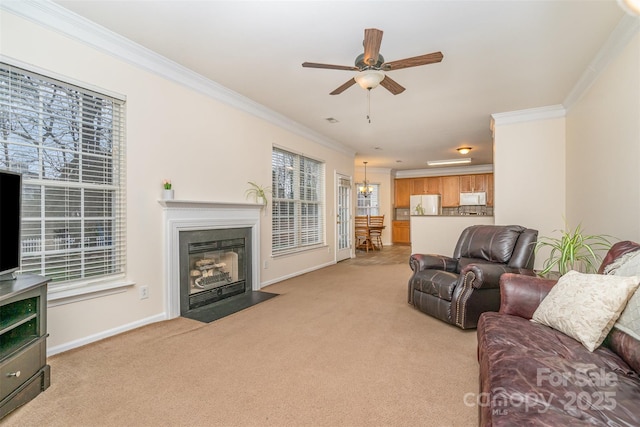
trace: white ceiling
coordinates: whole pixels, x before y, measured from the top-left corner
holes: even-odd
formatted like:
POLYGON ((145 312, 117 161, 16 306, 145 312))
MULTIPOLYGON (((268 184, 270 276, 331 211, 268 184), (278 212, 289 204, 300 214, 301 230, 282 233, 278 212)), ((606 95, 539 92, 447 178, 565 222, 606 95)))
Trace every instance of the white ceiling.
POLYGON ((354 149, 357 164, 367 160, 369 167, 401 170, 426 168, 426 161, 459 157, 455 150, 459 146, 472 146, 473 165, 492 164, 490 114, 562 104, 624 14, 614 0, 500 1, 199 1, 168 1, 58 0, 59 4, 331 139, 354 149), (362 51, 364 28, 377 28, 385 31, 380 52, 387 62, 441 50, 445 59, 440 63, 393 71, 389 75, 407 89, 396 97, 380 86, 370 92, 371 124, 366 119, 368 106, 367 91, 355 85, 336 97, 328 94, 353 76, 354 72, 300 67, 304 61, 351 66, 362 51), (334 125, 325 120, 329 116, 338 120, 334 125))

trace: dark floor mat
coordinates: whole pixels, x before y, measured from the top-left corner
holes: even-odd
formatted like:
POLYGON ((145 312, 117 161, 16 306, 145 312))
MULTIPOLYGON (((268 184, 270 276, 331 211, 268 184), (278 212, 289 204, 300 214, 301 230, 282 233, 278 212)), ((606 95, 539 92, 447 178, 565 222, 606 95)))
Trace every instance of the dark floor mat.
POLYGON ((201 307, 190 311, 190 312, 181 316, 202 322, 209 323, 247 308, 274 297, 279 294, 257 291, 251 291, 243 294, 231 297, 208 306, 201 307))

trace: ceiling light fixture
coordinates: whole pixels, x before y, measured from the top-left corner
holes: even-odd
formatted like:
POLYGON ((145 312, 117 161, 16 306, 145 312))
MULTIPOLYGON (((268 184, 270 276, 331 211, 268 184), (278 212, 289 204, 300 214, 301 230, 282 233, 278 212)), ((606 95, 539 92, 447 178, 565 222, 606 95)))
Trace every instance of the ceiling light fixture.
POLYGON ((639 16, 640 14, 640 0, 618 0, 618 3, 623 10, 627 13, 631 15, 639 16))
POLYGON ((366 198, 370 195, 371 195, 373 191, 373 187, 368 183, 367 178, 366 168, 368 162, 364 160, 365 176, 364 181, 362 185, 358 187, 358 191, 362 196, 366 198))
POLYGON ((370 124, 371 122, 371 103, 370 99, 371 89, 376 88, 385 77, 385 75, 382 71, 373 69, 365 69, 365 70, 358 72, 354 78, 354 79, 362 88, 367 90, 368 100, 368 109, 366 118, 370 124))
POLYGON ((464 158, 460 159, 453 159, 441 160, 427 161, 427 165, 430 166, 454 165, 457 164, 465 164, 470 163, 472 159, 470 158, 464 158))
POLYGON ((459 147, 461 148, 457 148, 457 150, 460 154, 464 155, 469 153, 470 152, 472 148, 470 147, 459 147))
POLYGON ((371 69, 365 69, 357 74, 354 78, 357 83, 364 89, 370 90, 376 88, 385 77, 385 75, 382 71, 371 69))

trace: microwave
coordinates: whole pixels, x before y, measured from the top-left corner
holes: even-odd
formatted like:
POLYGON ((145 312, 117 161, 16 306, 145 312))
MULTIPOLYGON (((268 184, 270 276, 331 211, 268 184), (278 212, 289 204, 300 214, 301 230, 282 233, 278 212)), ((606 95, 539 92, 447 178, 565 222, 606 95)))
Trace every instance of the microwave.
POLYGON ((460 205, 463 206, 468 205, 466 206, 472 205, 470 206, 486 205, 486 192, 470 192, 466 193, 460 193, 460 205))

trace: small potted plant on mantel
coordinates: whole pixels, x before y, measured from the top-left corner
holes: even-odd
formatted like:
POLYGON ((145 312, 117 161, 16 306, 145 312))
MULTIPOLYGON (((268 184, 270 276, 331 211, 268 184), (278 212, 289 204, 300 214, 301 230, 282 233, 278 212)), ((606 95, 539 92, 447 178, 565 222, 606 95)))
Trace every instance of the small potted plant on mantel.
POLYGON ((165 200, 173 200, 174 196, 174 191, 172 188, 172 184, 170 180, 164 178, 163 183, 163 188, 162 199, 165 200))
POLYGON ((613 244, 608 239, 612 236, 604 235, 584 235, 580 223, 573 231, 568 228, 565 230, 560 230, 562 236, 558 237, 540 237, 536 244, 535 252, 542 248, 550 248, 550 252, 548 258, 544 261, 543 268, 538 274, 543 277, 548 277, 566 274, 569 270, 575 270, 584 273, 596 273, 602 260, 602 254, 606 252, 613 244))
POLYGON ((268 199, 267 195, 270 191, 269 187, 265 186, 261 186, 253 182, 248 182, 250 188, 246 190, 245 195, 247 199, 251 197, 257 203, 261 204, 265 206, 268 204, 268 199))

